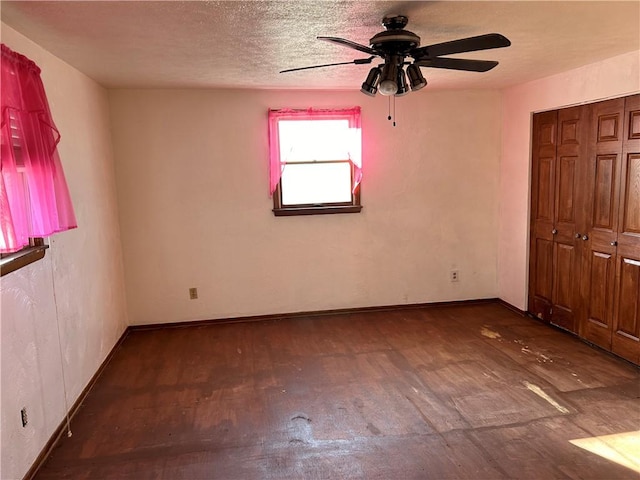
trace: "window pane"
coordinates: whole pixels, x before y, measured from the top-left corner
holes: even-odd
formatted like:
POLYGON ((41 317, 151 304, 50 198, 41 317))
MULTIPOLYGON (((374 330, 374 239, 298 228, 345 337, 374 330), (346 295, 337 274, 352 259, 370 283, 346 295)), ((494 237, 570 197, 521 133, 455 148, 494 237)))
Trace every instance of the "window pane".
POLYGON ((351 164, 346 163, 332 163, 328 164, 320 163, 298 165, 289 163, 284 169, 281 180, 282 196, 282 205, 312 204, 351 202, 351 164))
POLYGON ((281 159, 285 162, 319 161, 336 160, 349 160, 350 138, 349 121, 345 120, 280 120, 278 124, 281 159))

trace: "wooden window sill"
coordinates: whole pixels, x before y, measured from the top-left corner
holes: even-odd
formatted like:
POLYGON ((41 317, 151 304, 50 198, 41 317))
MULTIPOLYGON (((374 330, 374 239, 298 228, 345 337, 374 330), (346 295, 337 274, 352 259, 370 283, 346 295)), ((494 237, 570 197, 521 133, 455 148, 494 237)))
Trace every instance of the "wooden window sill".
POLYGON ((0 276, 3 276, 44 258, 46 249, 50 247, 47 245, 38 245, 25 248, 17 252, 7 255, 0 260, 0 276))
POLYGON ((351 213, 359 213, 362 209, 362 205, 340 205, 338 206, 315 206, 293 207, 274 208, 273 212, 275 216, 286 216, 309 215, 334 214, 351 213))

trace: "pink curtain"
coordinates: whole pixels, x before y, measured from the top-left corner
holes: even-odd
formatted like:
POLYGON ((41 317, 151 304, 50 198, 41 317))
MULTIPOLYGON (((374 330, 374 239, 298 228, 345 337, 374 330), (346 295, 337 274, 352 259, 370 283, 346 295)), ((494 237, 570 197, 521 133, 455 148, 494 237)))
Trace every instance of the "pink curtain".
POLYGON ((285 164, 281 158, 279 140, 278 121, 282 119, 295 120, 341 120, 348 119, 351 132, 349 145, 347 147, 349 159, 355 167, 355 174, 353 190, 355 190, 361 181, 362 175, 361 132, 361 111, 360 106, 342 109, 319 109, 293 110, 289 109, 269 110, 269 155, 270 161, 269 165, 270 177, 270 196, 274 192, 280 180, 285 164))
POLYGON ((0 252, 4 253, 16 251, 29 244, 29 237, 42 237, 77 227, 76 219, 59 157, 56 149, 60 136, 52 118, 41 79, 39 67, 32 61, 1 44, 1 118, 0 131, 1 145, 0 220, 2 231, 0 238, 0 252))

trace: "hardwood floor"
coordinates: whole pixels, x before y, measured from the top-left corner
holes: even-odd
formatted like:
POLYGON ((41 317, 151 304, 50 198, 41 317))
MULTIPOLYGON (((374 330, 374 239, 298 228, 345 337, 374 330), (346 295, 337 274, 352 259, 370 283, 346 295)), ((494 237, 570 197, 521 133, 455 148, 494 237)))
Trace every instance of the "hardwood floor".
POLYGON ((131 332, 117 351, 72 421, 73 437, 64 437, 38 473, 37 479, 418 479, 465 478, 473 479, 532 478, 638 479, 638 473, 570 442, 614 434, 591 443, 613 445, 633 464, 633 451, 618 447, 625 433, 640 430, 640 373, 635 367, 534 320, 518 316, 497 303, 283 319, 251 323, 204 325, 131 332))

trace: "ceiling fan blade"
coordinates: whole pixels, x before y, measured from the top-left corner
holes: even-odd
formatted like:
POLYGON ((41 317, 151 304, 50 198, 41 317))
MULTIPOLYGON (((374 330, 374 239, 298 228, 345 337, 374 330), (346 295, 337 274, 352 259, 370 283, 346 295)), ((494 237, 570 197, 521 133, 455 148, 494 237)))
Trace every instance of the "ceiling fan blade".
POLYGON ((430 58, 428 59, 415 60, 414 64, 422 67, 426 67, 448 69, 470 71, 481 72, 485 72, 493 68, 498 65, 497 61, 474 60, 470 59, 444 58, 430 58))
POLYGON ((417 48, 409 53, 417 60, 426 57, 433 58, 445 55, 505 47, 511 46, 511 42, 507 38, 500 34, 492 33, 436 44, 417 48))
POLYGON ((375 51, 368 46, 362 45, 352 41, 336 37, 332 37, 318 36, 317 39, 331 42, 339 44, 362 52, 371 55, 377 55, 375 51))
POLYGON ((317 65, 288 69, 280 71, 279 73, 283 73, 304 70, 310 69, 327 67, 340 65, 353 64, 369 64, 376 57, 372 56, 365 59, 356 59, 352 61, 317 65))

